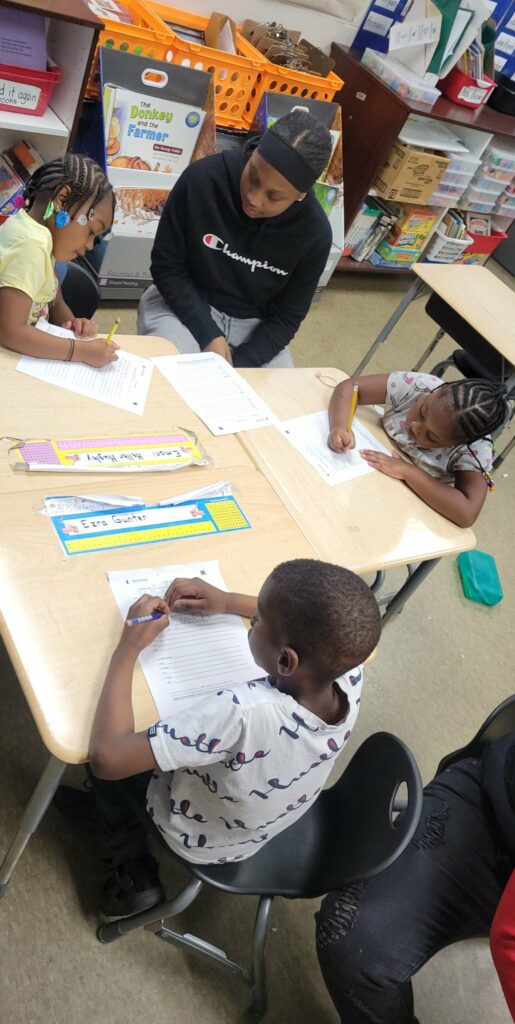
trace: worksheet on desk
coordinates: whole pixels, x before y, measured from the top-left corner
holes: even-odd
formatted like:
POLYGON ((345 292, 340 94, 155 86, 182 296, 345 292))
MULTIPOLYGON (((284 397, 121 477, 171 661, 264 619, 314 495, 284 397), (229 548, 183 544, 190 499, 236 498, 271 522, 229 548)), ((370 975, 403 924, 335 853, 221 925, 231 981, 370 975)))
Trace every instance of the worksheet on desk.
POLYGON ((212 352, 189 355, 156 357, 153 361, 166 379, 215 436, 225 435, 277 423, 277 418, 254 390, 224 358, 212 352))
POLYGON ((321 411, 281 422, 277 427, 283 435, 292 445, 310 464, 329 485, 333 486, 373 471, 366 461, 359 455, 359 450, 366 448, 390 454, 387 448, 354 417, 352 428, 356 441, 356 447, 347 453, 335 453, 328 446, 329 424, 327 411, 321 411))
POLYGON ((102 368, 97 368, 81 363, 22 356, 17 366, 17 370, 47 384, 51 384, 141 416, 144 411, 153 370, 152 362, 120 349, 118 349, 118 360, 102 368))
MULTIPOLYGON (((151 645, 143 650, 139 659, 160 716, 164 717, 202 697, 222 689, 263 677, 264 673, 254 662, 248 645, 247 632, 241 617, 233 615, 193 615, 171 614, 169 624, 151 645)), ((116 602, 124 621, 131 604, 144 594, 164 596, 169 585, 175 578, 199 577, 223 590, 227 590, 217 560, 145 569, 134 569, 110 572, 108 578, 116 602)))

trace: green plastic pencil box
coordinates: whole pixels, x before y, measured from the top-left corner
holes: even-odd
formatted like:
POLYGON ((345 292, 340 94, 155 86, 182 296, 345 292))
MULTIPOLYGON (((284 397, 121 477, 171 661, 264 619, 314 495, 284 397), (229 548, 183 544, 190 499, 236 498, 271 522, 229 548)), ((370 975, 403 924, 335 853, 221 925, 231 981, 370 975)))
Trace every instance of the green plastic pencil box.
POLYGON ((463 588, 466 597, 471 600, 491 606, 498 604, 504 596, 495 561, 492 555, 478 550, 471 550, 458 555, 457 560, 463 588))

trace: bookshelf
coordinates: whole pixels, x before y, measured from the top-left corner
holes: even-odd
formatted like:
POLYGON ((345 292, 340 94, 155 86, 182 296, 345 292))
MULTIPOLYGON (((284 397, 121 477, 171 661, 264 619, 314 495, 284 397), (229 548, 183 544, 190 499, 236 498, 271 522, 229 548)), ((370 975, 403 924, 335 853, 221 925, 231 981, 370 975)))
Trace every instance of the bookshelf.
POLYGON ((83 0, 1 0, 1 7, 40 14, 47 18, 47 51, 49 56, 61 69, 61 80, 54 88, 49 106, 43 116, 39 117, 21 113, 0 111, 0 150, 6 149, 22 138, 34 145, 47 161, 63 155, 73 144, 81 109, 84 93, 102 24, 91 12, 83 0))
MULTIPOLYGON (((370 70, 361 64, 358 58, 340 44, 332 43, 331 55, 335 61, 335 71, 344 81, 344 87, 333 99, 341 105, 345 157, 344 170, 344 207, 346 228, 351 224, 365 198, 370 192, 375 179, 409 115, 413 113, 453 125, 461 125, 513 139, 515 133, 515 118, 500 113, 487 106, 473 109, 454 104, 443 96, 430 108, 407 100, 393 91, 370 70)), ((337 269, 346 272, 356 271, 393 274, 411 273, 410 269, 377 268, 366 261, 359 263, 343 256, 337 269)))

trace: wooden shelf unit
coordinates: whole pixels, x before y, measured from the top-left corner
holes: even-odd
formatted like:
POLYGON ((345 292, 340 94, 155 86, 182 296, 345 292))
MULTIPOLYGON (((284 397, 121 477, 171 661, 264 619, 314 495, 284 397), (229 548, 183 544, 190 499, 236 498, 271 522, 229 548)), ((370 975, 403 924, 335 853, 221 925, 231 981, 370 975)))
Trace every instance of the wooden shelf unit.
POLYGON ((91 12, 83 0, 1 0, 1 7, 42 14, 47 20, 47 50, 49 57, 61 68, 61 80, 53 89, 50 105, 42 117, 0 111, 0 152, 21 139, 25 139, 35 146, 47 161, 65 153, 73 144, 82 105, 84 93, 102 24, 91 12))
MULTIPOLYGON (((393 91, 370 70, 360 63, 358 58, 340 44, 332 43, 331 55, 335 61, 335 71, 344 81, 344 87, 333 99, 341 104, 344 145, 344 201, 345 229, 349 227, 360 208, 409 115, 413 113, 429 118, 511 138, 515 136, 515 118, 500 113, 485 105, 475 110, 454 104, 443 96, 430 108, 407 100, 393 91)), ((347 257, 342 257, 337 269, 347 271, 355 268, 367 272, 404 274, 409 271, 403 269, 373 267, 365 261, 359 264, 347 257)))

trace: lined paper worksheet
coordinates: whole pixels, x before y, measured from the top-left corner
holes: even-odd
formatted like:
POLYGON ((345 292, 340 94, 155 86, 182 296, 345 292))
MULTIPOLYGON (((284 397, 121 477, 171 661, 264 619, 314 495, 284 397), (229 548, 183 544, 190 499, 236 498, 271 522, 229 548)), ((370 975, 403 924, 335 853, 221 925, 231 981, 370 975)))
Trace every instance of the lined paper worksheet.
POLYGON ((118 349, 118 360, 99 369, 82 363, 22 356, 16 367, 18 371, 39 380, 141 416, 144 411, 153 370, 152 362, 123 350, 118 349))
MULTIPOLYGON (((141 653, 139 660, 160 715, 164 717, 189 703, 217 690, 263 677, 264 673, 254 662, 248 645, 247 632, 241 617, 232 615, 202 615, 172 614, 168 625, 152 644, 141 653)), ((125 620, 130 605, 145 593, 163 597, 169 585, 176 578, 199 577, 223 590, 227 590, 217 560, 147 569, 133 569, 108 573, 108 579, 121 615, 125 620)))
POLYGON ((254 390, 224 358, 212 352, 190 355, 157 357, 152 361, 178 393, 215 436, 219 436, 277 423, 276 417, 266 404, 254 390))
POLYGON ((372 467, 361 457, 359 450, 365 448, 383 452, 389 454, 388 449, 355 417, 352 426, 356 441, 356 447, 345 453, 336 453, 329 449, 327 442, 329 431, 327 410, 306 415, 282 422, 277 426, 280 431, 300 454, 304 457, 327 483, 333 486, 373 471, 372 467))

